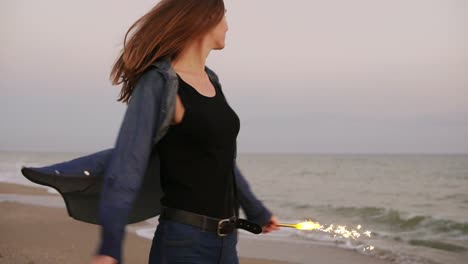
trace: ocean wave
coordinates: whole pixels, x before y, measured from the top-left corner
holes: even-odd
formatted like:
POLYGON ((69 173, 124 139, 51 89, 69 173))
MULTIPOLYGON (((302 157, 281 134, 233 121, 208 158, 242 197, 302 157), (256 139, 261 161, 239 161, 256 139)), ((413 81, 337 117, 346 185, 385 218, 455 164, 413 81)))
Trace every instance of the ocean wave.
POLYGON ((437 241, 427 240, 412 239, 408 241, 410 245, 422 246, 446 251, 455 252, 463 252, 468 251, 468 249, 462 246, 457 245, 449 243, 437 241))
POLYGON ((434 234, 448 233, 453 236, 464 236, 468 234, 468 222, 457 222, 452 220, 442 219, 438 219, 431 216, 421 215, 414 215, 394 209, 390 209, 377 207, 327 207, 327 210, 331 210, 335 214, 346 217, 357 218, 366 222, 381 226, 386 230, 394 232, 425 231, 425 232, 430 231, 434 234))

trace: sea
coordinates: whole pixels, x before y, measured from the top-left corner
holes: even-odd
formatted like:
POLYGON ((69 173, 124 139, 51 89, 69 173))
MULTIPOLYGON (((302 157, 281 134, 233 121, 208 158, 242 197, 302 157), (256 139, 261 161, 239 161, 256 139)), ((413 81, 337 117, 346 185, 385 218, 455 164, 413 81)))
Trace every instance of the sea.
MULTIPOLYGON (((360 236, 347 237, 340 233, 282 227, 277 231, 262 236, 262 238, 298 243, 313 243, 352 250, 381 259, 385 259, 401 264, 409 263, 424 264, 468 264, 468 154, 315 154, 239 153, 236 161, 254 193, 277 218, 281 224, 294 224, 305 221, 317 222, 325 229, 331 225, 358 232, 360 236)), ((54 189, 30 182, 20 174, 21 166, 43 166, 72 159, 90 153, 0 152, 0 182, 8 182, 43 188, 56 193, 54 189)), ((20 202, 28 202, 28 196, 0 194, 0 201, 13 200, 20 202)), ((143 228, 135 232, 141 236, 151 240, 155 229, 143 228)), ((240 235, 255 240, 257 235, 240 230, 240 235)), ((29 202, 34 203, 35 199, 29 198, 29 202)), ((153 218, 149 222, 156 223, 153 218)))

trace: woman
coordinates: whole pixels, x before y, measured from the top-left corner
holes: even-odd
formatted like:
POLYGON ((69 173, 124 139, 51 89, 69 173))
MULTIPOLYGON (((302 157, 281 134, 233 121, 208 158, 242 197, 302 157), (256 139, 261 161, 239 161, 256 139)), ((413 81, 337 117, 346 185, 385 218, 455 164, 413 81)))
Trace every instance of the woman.
MULTIPOLYGON (((152 96, 149 86, 161 87, 165 75, 150 68, 156 62, 170 59, 169 72, 176 72, 179 85, 170 127, 155 147, 160 157, 161 183, 164 193, 161 202, 163 208, 153 240, 148 263, 167 263, 176 261, 180 263, 238 263, 236 248, 237 230, 230 224, 236 221, 238 208, 235 182, 233 173, 236 148, 236 140, 240 127, 240 119, 227 103, 215 74, 204 65, 211 50, 220 50, 224 48, 227 25, 223 0, 162 0, 127 31, 139 26, 127 44, 124 39, 124 48, 112 71, 113 84, 123 83, 119 101, 130 102, 127 111, 161 111, 153 104, 141 105, 145 98, 152 96)), ((110 206, 111 197, 117 189, 109 186, 119 185, 119 191, 124 192, 135 187, 140 183, 128 182, 128 186, 118 182, 112 183, 112 176, 106 176, 100 208, 102 238, 98 253, 92 258, 92 264, 119 263, 120 243, 123 238, 122 222, 128 212, 128 206, 110 206)), ((136 158, 151 152, 150 144, 144 145, 140 139, 155 132, 157 123, 150 119, 145 121, 152 122, 141 129, 125 118, 116 145, 117 153, 137 151, 136 158), (130 135, 136 141, 124 140, 125 135, 130 135)), ((276 217, 270 214, 270 219, 263 227, 264 234, 278 229, 276 217)), ((124 162, 129 168, 145 162, 140 158, 124 162)), ((111 164, 123 163, 117 154, 112 156, 111 164)), ((133 201, 122 201, 122 204, 130 205, 133 201)))

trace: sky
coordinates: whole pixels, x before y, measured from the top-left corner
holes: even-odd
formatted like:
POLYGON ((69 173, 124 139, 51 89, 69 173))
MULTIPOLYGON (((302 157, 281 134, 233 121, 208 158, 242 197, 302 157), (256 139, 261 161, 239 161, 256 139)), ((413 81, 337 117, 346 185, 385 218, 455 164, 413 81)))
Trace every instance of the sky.
MULTIPOLYGON (((224 50, 211 51, 206 64, 218 74, 227 100, 242 121, 237 141, 238 153, 468 153, 468 2, 463 0, 295 0, 287 1, 265 0, 225 0, 229 29, 224 50)), ((150 10, 158 1, 138 0, 65 1, 61 0, 1 0, 0 5, 0 92, 0 151, 44 151, 91 152, 113 147, 127 105, 117 101, 121 86, 112 86, 109 79, 110 70, 122 47, 124 35, 133 22, 150 10)))

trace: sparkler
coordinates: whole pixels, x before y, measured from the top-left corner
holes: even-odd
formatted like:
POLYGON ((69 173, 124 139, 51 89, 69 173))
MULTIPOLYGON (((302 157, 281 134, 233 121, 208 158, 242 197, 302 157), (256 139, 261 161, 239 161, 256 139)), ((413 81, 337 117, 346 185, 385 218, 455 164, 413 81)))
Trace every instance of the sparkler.
MULTIPOLYGON (((351 238, 355 240, 362 235, 369 237, 371 237, 371 232, 367 230, 361 233, 362 226, 358 225, 355 229, 347 230, 346 226, 338 225, 336 226, 332 224, 325 228, 321 223, 311 221, 310 219, 306 221, 295 224, 280 223, 278 226, 283 227, 294 228, 300 230, 306 230, 311 231, 315 230, 318 231, 332 234, 334 238, 337 236, 341 236, 345 238, 351 238)), ((363 249, 364 251, 368 250, 372 250, 375 248, 372 246, 368 246, 363 249)))

